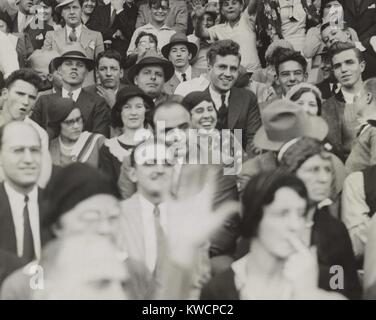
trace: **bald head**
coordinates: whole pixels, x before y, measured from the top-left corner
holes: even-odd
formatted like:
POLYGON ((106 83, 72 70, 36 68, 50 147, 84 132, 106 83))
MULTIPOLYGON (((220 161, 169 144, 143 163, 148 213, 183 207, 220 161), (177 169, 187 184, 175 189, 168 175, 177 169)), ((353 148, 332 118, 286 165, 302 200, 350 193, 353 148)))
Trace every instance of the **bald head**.
POLYGON ((167 102, 157 107, 154 116, 153 121, 156 127, 158 122, 163 122, 166 129, 167 128, 179 128, 184 129, 190 127, 190 115, 188 111, 180 104, 176 102, 167 102))
POLYGON ((0 128, 0 164, 2 167, 6 181, 17 191, 24 193, 28 193, 36 184, 39 177, 41 165, 41 143, 40 138, 36 130, 29 124, 19 121, 15 121, 7 124, 0 128))

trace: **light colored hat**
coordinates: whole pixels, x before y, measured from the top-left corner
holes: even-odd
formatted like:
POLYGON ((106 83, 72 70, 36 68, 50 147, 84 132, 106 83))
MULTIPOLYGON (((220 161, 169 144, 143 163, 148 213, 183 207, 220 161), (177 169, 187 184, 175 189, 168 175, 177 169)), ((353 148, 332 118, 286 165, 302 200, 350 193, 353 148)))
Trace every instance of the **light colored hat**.
POLYGON ((286 99, 279 99, 266 106, 261 115, 263 124, 256 133, 254 140, 254 144, 259 148, 265 150, 277 151, 287 142, 295 138, 302 137, 308 137, 315 138, 321 141, 328 135, 328 126, 325 120, 321 117, 309 115, 297 104, 286 99))
POLYGON ((49 73, 49 65, 52 60, 58 57, 59 57, 59 55, 56 51, 52 50, 42 50, 38 49, 33 52, 28 59, 30 66, 33 70, 47 74, 49 73))
POLYGON ((76 0, 58 0, 57 2, 59 3, 56 5, 56 9, 58 9, 64 7, 64 6, 69 4, 75 1, 76 0))

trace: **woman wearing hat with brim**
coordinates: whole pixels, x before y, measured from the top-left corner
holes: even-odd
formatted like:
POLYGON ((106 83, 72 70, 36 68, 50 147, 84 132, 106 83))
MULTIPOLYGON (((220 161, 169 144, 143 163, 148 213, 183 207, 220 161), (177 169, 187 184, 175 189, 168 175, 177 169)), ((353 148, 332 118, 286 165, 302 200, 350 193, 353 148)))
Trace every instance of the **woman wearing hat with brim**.
POLYGON ((340 206, 335 202, 341 198, 337 196, 342 188, 344 180, 344 176, 339 176, 338 166, 344 164, 336 162, 335 156, 330 151, 329 147, 316 139, 307 137, 301 137, 292 140, 285 144, 280 150, 278 156, 279 166, 285 170, 294 174, 303 181, 307 189, 309 201, 307 220, 307 226, 309 233, 310 244, 317 247, 318 259, 320 263, 320 285, 327 290, 334 290, 330 286, 330 280, 332 275, 329 269, 334 265, 339 265, 343 268, 344 280, 343 278, 344 287, 340 292, 350 299, 361 299, 361 288, 357 274, 355 258, 350 237, 346 228, 342 221, 337 218, 342 216, 340 212, 340 206))
POLYGON ((117 95, 116 103, 111 111, 111 124, 113 128, 122 128, 122 134, 116 137, 106 140, 100 151, 100 157, 99 166, 101 170, 109 176, 114 183, 118 182, 121 166, 125 157, 129 156, 134 148, 140 143, 137 139, 144 137, 148 137, 152 134, 151 125, 151 111, 154 107, 153 100, 141 90, 133 85, 120 90, 117 95))
POLYGON ((287 142, 297 137, 306 136, 314 138, 323 141, 326 137, 328 133, 328 126, 324 119, 317 116, 309 115, 297 104, 286 99, 282 99, 274 101, 265 107, 262 113, 262 125, 256 133, 253 142, 255 147, 266 152, 260 154, 254 158, 250 159, 243 163, 241 172, 239 176, 240 193, 242 192, 250 178, 261 171, 267 170, 271 170, 277 167, 277 153, 282 146, 287 142))
POLYGON ((80 109, 72 99, 58 97, 48 110, 48 130, 53 132, 53 136, 58 136, 51 141, 49 150, 51 155, 53 164, 59 166, 64 166, 76 162, 81 162, 86 163, 96 168, 99 168, 99 151, 103 144, 105 139, 105 137, 99 134, 86 131, 83 131, 84 124, 80 109))

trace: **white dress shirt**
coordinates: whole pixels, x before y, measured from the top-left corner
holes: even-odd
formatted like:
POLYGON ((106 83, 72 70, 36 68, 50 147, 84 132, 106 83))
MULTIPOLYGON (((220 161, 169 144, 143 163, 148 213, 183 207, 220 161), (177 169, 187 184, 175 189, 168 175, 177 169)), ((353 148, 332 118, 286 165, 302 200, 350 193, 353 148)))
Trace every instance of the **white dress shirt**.
MULTIPOLYGON (((210 86, 209 89, 210 94, 213 101, 217 110, 221 107, 222 103, 222 100, 221 95, 223 95, 219 93, 212 88, 212 86, 210 86)), ((225 97, 225 102, 227 108, 229 106, 229 102, 230 90, 226 92, 225 97)))
POLYGON ((10 39, 6 34, 1 31, 0 32, 0 72, 4 73, 3 74, 6 79, 13 71, 15 71, 19 69, 19 64, 18 62, 16 49, 14 45, 10 39))
POLYGON ((192 67, 190 66, 184 71, 186 72, 182 72, 182 73, 176 70, 175 69, 175 74, 178 79, 180 82, 184 82, 183 79, 182 74, 184 73, 186 76, 186 81, 188 81, 192 79, 192 67))
MULTIPOLYGON (((156 265, 157 257, 157 239, 155 230, 154 215, 154 211, 155 205, 153 204, 143 196, 140 193, 138 194, 141 207, 141 214, 143 225, 144 236, 145 252, 145 257, 146 265, 149 271, 153 273, 156 265)), ((167 211, 166 204, 162 203, 158 205, 160 213, 160 221, 163 231, 166 232, 167 228, 167 211)))
MULTIPOLYGON (((80 26, 75 27, 75 32, 78 40, 80 38, 82 31, 82 24, 78 25, 80 26)), ((66 38, 69 39, 69 36, 72 31, 72 28, 67 25, 66 26, 66 38)))
MULTIPOLYGON (((73 96, 72 94, 72 98, 76 103, 78 99, 82 89, 83 88, 79 88, 73 91, 72 92, 73 96)), ((64 88, 62 88, 62 97, 65 98, 70 98, 69 95, 70 91, 69 91, 64 88)))
MULTIPOLYGON (((6 182, 4 182, 5 191, 6 191, 9 201, 13 219, 15 231, 17 248, 17 256, 22 257, 23 253, 24 231, 24 222, 23 213, 25 205, 25 195, 20 193, 16 191, 6 182)), ((29 217, 33 238, 35 253, 38 260, 40 257, 41 250, 40 229, 39 216, 38 193, 38 188, 35 186, 32 191, 28 194, 29 198, 28 205, 29 217)))

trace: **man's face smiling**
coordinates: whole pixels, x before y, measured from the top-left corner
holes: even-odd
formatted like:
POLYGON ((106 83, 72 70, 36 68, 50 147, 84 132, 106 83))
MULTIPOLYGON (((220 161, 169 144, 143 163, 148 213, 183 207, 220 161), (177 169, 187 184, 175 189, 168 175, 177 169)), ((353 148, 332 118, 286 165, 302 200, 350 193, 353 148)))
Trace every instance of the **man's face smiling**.
POLYGON ((161 0, 159 4, 157 3, 152 5, 151 10, 151 16, 152 20, 153 20, 159 24, 163 24, 165 21, 167 17, 167 15, 169 11, 169 2, 164 0, 161 0))
POLYGON ((303 68, 298 62, 291 60, 292 61, 287 61, 279 65, 278 72, 278 79, 282 89, 284 95, 285 94, 291 89, 291 88, 297 84, 304 82, 306 79, 306 75, 303 69, 303 68))
POLYGON ((208 69, 210 77, 211 83, 218 92, 225 93, 230 90, 233 86, 239 74, 239 67, 240 61, 238 57, 234 55, 229 55, 223 56, 217 55, 215 61, 213 65, 208 64, 208 69))
POLYGON ((37 98, 38 90, 35 86, 28 82, 19 79, 14 82, 8 89, 4 89, 3 95, 4 99, 4 106, 5 112, 7 112, 12 120, 24 120, 30 113, 32 109, 35 104, 37 98))
POLYGON ((365 62, 360 62, 356 54, 355 50, 350 49, 339 53, 335 55, 332 59, 334 74, 339 83, 346 88, 351 88, 361 79, 361 75, 365 68, 365 62))

